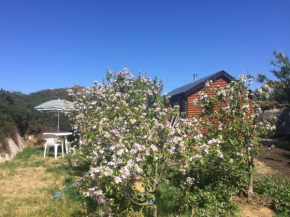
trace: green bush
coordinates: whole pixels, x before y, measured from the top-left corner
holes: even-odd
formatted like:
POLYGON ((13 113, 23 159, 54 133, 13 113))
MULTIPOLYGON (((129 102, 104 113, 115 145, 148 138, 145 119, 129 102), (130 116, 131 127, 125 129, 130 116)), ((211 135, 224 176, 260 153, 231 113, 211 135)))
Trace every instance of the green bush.
POLYGON ((232 190, 222 183, 218 183, 214 185, 209 185, 203 188, 201 188, 194 186, 191 192, 183 192, 178 188, 171 185, 172 183, 170 184, 162 184, 158 186, 157 192, 156 203, 158 207, 158 216, 234 216, 238 209, 234 202, 235 197, 232 190))
POLYGON ((182 202, 184 202, 180 200, 182 197, 182 193, 179 189, 164 183, 158 186, 157 193, 156 203, 158 207, 158 214, 160 216, 169 216, 174 214, 178 215, 178 214, 186 212, 186 210, 180 210, 182 207, 182 202))
POLYGON ((286 178, 284 178, 279 175, 274 175, 276 176, 264 176, 255 180, 255 187, 254 189, 256 193, 263 196, 264 200, 268 203, 270 207, 274 210, 281 216, 290 216, 290 180, 286 178))
POLYGON ((191 193, 191 200, 193 204, 193 210, 192 214, 195 216, 234 216, 235 212, 237 211, 237 207, 236 206, 233 202, 234 197, 233 197, 232 193, 224 184, 222 188, 217 187, 207 186, 206 188, 202 189, 195 188, 195 191, 191 193))

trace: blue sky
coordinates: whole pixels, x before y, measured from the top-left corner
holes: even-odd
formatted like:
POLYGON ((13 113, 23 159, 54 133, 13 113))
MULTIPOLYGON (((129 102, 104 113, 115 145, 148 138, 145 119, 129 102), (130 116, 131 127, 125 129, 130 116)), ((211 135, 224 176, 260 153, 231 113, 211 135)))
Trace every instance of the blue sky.
POLYGON ((177 87, 192 82, 192 74, 197 73, 199 78, 203 77, 221 70, 225 70, 233 76, 249 73, 255 75, 259 72, 271 76, 270 71, 273 67, 269 64, 273 56, 273 50, 283 51, 286 55, 290 56, 290 0, 271 1, 267 0, 254 1, 250 0, 222 0, 203 1, 187 0, 172 1, 150 0, 106 0, 100 1, 94 0, 24 0, 0 0, 0 88, 11 91, 20 91, 24 93, 29 93, 45 89, 51 89, 65 87, 71 87, 76 83, 82 86, 91 86, 94 80, 102 81, 105 77, 105 73, 108 67, 114 71, 118 71, 126 67, 136 76, 140 71, 147 72, 148 76, 164 79, 164 92, 168 92, 177 87))

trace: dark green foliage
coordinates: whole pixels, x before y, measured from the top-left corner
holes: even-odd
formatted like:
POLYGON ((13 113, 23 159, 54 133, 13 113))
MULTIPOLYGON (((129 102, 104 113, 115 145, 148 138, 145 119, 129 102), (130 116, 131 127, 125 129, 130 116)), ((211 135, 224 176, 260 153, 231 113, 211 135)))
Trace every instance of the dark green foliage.
POLYGON ((284 53, 274 51, 273 53, 276 59, 273 61, 271 61, 271 64, 280 69, 277 71, 278 70, 273 70, 271 71, 280 81, 285 82, 289 87, 290 83, 290 65, 289 58, 283 54, 284 53))
MULTIPOLYGON (((68 93, 66 89, 44 90, 26 95, 19 92, 11 92, 1 89, 0 92, 0 143, 5 143, 5 138, 9 137, 14 138, 15 133, 17 130, 23 136, 26 134, 38 134, 44 131, 55 131, 57 127, 57 114, 55 113, 43 114, 39 112, 34 110, 34 107, 49 100, 60 99, 72 100, 68 93)), ((71 124, 68 118, 62 114, 60 114, 60 130, 70 130, 71 124)))
MULTIPOLYGON (((36 106, 40 104, 50 100, 63 99, 67 100, 72 101, 72 97, 68 95, 67 89, 61 89, 47 90, 43 90, 27 95, 28 100, 26 105, 29 109, 31 113, 29 120, 29 124, 27 129, 25 133, 30 134, 37 134, 44 131, 56 131, 57 123, 57 113, 55 113, 43 114, 32 109, 36 106)), ((71 123, 67 117, 61 113, 60 114, 60 129, 68 131, 71 127, 71 123)))
POLYGON ((195 178, 195 182, 192 186, 185 202, 193 205, 194 211, 194 216, 233 216, 237 209, 234 203, 235 197, 240 190, 241 189, 246 189, 247 184, 246 179, 246 173, 241 173, 238 164, 235 169, 230 169, 229 165, 226 165, 225 162, 219 160, 219 159, 209 156, 204 162, 198 169, 192 170, 191 176, 195 178))
MULTIPOLYGON (((238 209, 234 202, 239 189, 245 189, 247 184, 245 178, 237 178, 237 174, 232 171, 222 171, 218 169, 218 165, 215 167, 209 165, 209 162, 204 162, 204 165, 200 165, 200 169, 193 169, 189 176, 196 178, 193 185, 188 189, 183 181, 186 177, 179 172, 173 171, 168 174, 166 182, 159 185, 156 197, 156 204, 158 207, 158 215, 163 216, 234 216, 238 209)), ((240 176, 245 177, 242 173, 240 176)))
MULTIPOLYGON (((269 80, 265 75, 259 74, 257 78, 256 77, 256 81, 262 83, 266 81, 268 86, 272 88, 273 88, 273 92, 269 93, 270 94, 269 99, 277 101, 279 103, 285 103, 290 104, 290 65, 289 58, 283 54, 284 53, 274 51, 273 54, 275 59, 271 61, 271 65, 272 65, 277 68, 270 71, 274 74, 273 75, 279 80, 277 81, 269 80)), ((267 90, 262 90, 267 92, 267 90)))
POLYGON ((194 192, 191 193, 190 201, 192 202, 193 206, 193 216, 235 216, 235 212, 237 211, 237 207, 234 203, 234 198, 231 194, 227 187, 228 186, 222 185, 221 184, 222 188, 216 188, 211 186, 207 186, 207 187, 203 189, 195 188, 194 192))
POLYGON ((66 89, 60 88, 61 89, 47 90, 42 90, 37 92, 31 93, 28 96, 29 101, 28 103, 28 107, 32 108, 42 103, 50 100, 63 99, 70 101, 72 101, 72 98, 68 93, 66 89))
POLYGON ((26 105, 27 101, 27 95, 23 94, 19 92, 10 92, 2 90, 0 90, 0 121, 2 122, 6 122, 13 123, 18 128, 20 132, 24 132, 26 129, 28 124, 27 121, 29 114, 29 110, 26 105))
POLYGON ((260 83, 263 83, 268 80, 266 76, 262 74, 258 74, 257 78, 255 80, 260 83))
POLYGON ((289 58, 282 53, 274 51, 275 60, 270 63, 277 68, 279 69, 275 71, 275 69, 271 71, 276 77, 276 78, 280 80, 279 84, 275 86, 274 92, 274 96, 277 101, 281 103, 285 102, 290 103, 290 65, 289 58))
POLYGON ((177 188, 169 184, 162 184, 158 186, 157 193, 156 203, 158 206, 158 210, 159 216, 178 216, 176 215, 185 216, 234 216, 237 209, 236 205, 234 203, 235 196, 232 191, 228 186, 221 182, 219 183, 215 183, 215 185, 209 185, 202 187, 200 187, 193 185, 192 191, 182 192, 177 188), (192 207, 189 209, 187 208, 192 207))
POLYGON ((277 175, 273 176, 264 176, 260 178, 257 178, 255 181, 254 189, 257 194, 262 195, 266 203, 279 214, 281 214, 278 216, 290 216, 290 180, 277 175))
POLYGON ((182 197, 182 192, 180 192, 179 188, 165 184, 160 184, 158 187, 157 192, 156 205, 157 203, 159 216, 164 216, 177 215, 181 213, 183 213, 184 214, 186 210, 181 210, 182 206, 182 201, 180 200, 182 197))

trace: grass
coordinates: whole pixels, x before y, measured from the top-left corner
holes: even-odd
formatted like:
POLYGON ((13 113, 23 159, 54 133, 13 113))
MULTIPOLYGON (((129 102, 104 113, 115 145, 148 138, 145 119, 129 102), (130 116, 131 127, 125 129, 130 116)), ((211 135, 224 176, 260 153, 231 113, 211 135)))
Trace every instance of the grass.
POLYGON ((27 147, 11 161, 5 162, 0 164, 0 216, 10 217, 11 216, 85 216, 86 212, 82 206, 84 202, 82 197, 74 197, 68 198, 69 195, 77 195, 78 193, 76 188, 71 189, 65 193, 59 198, 53 200, 53 197, 57 191, 60 191, 73 182, 78 179, 68 162, 67 158, 61 158, 60 153, 57 160, 54 160, 52 151, 51 155, 44 159, 43 156, 43 147, 27 147))
MULTIPOLYGON (((61 158, 60 152, 58 159, 54 160, 53 151, 47 158, 43 158, 43 146, 37 146, 35 147, 27 147, 11 161, 5 162, 0 164, 0 217, 25 216, 23 217, 34 216, 88 216, 83 206, 84 202, 84 198, 79 196, 76 186, 70 189, 59 198, 53 199, 55 194, 74 182, 82 175, 73 170, 69 163, 67 158, 61 158)), ((180 202, 178 202, 178 192, 174 192, 165 185, 160 185, 158 192, 160 200, 157 200, 158 210, 160 216, 172 216, 179 211, 180 202)), ((263 211, 265 207, 255 207, 255 209, 259 209, 263 211)), ((242 204, 244 210, 249 206, 242 204)), ((179 216, 190 216, 185 214, 179 216)), ((252 205, 250 208, 254 209, 252 205)))

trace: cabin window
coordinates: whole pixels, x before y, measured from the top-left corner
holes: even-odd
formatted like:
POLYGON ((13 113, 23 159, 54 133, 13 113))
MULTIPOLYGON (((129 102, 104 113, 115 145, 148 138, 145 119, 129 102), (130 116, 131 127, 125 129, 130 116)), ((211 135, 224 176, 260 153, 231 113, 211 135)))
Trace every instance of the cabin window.
POLYGON ((175 99, 172 103, 173 107, 176 106, 178 106, 178 101, 176 100, 175 99))
POLYGON ((187 111, 188 109, 187 100, 185 100, 185 106, 184 110, 185 114, 185 118, 187 118, 187 111))
POLYGON ((180 112, 182 118, 187 118, 187 100, 186 99, 182 99, 182 103, 181 107, 180 112))

